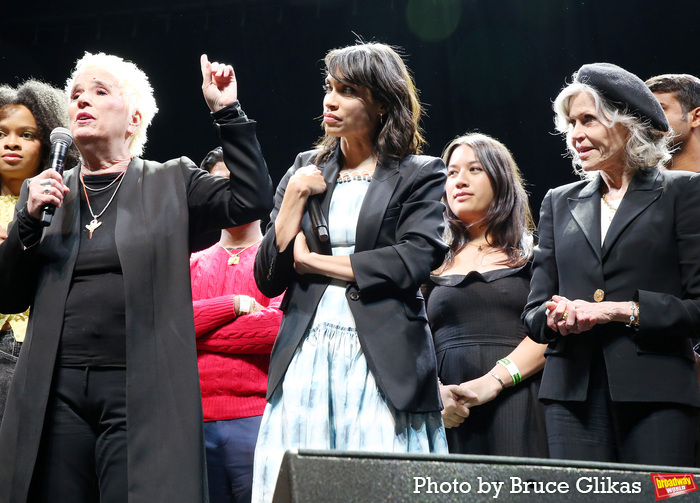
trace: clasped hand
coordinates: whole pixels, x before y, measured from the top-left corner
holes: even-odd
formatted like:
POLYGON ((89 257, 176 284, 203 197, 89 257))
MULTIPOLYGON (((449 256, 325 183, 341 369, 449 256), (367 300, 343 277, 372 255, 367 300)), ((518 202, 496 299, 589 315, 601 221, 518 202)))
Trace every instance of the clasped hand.
POLYGON ((452 428, 461 425, 467 417, 469 417, 471 407, 479 404, 479 396, 467 386, 470 383, 463 383, 459 385, 453 384, 447 385, 439 384, 441 398, 443 405, 443 410, 441 411, 443 422, 446 428, 452 428))
POLYGON ((572 301, 562 296, 554 295, 550 301, 546 302, 547 322, 548 327, 564 336, 570 334, 576 334, 588 331, 597 324, 602 324, 613 321, 611 306, 611 302, 590 302, 582 300, 576 300, 572 301))

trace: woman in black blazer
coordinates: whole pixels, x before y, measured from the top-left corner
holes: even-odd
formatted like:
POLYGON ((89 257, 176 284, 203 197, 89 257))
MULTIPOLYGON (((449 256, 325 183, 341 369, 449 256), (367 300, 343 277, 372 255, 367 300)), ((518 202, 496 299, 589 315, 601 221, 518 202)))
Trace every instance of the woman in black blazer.
POLYGON ((700 329, 700 181, 693 173, 667 172, 660 168, 669 157, 665 132, 670 130, 662 109, 640 79, 615 65, 601 63, 583 66, 554 101, 557 129, 565 134, 575 167, 585 180, 550 190, 542 203, 531 290, 523 318, 532 339, 549 344, 539 398, 544 401, 550 456, 560 458, 692 466, 700 394, 691 341, 700 329))
POLYGON ((253 501, 270 501, 283 454, 286 449, 300 448, 419 452, 447 452, 440 412, 435 355, 419 287, 443 260, 446 248, 441 236, 443 228, 441 199, 446 170, 441 159, 416 155, 424 141, 418 127, 421 111, 412 79, 399 55, 387 45, 374 43, 359 44, 327 53, 323 125, 325 133, 316 150, 301 153, 279 185, 270 224, 257 256, 255 278, 262 293, 275 296, 288 289, 280 308, 285 312, 272 354, 269 376, 268 399, 256 450, 253 501), (331 240, 320 240, 305 208, 315 198, 322 214, 327 220, 331 240))

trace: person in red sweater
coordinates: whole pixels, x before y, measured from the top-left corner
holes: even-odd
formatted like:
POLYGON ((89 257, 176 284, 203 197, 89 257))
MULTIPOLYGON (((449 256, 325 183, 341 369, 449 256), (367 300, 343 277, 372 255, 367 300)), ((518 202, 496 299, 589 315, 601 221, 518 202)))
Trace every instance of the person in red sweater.
POLYGON ((257 289, 253 274, 253 265, 262 235, 259 221, 224 230, 218 243, 207 249, 193 254, 190 261, 193 304, 204 422, 210 503, 251 502, 253 458, 260 422, 264 411, 270 353, 279 329, 282 313, 278 308, 283 297, 267 298, 257 289))

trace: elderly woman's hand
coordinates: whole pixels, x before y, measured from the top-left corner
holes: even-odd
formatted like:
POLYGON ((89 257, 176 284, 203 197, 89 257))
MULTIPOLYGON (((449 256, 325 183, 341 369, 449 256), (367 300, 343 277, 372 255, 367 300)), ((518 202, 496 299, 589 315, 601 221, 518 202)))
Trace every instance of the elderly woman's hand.
POLYGON ((211 63, 209 62, 206 54, 202 54, 200 61, 203 80, 202 87, 204 97, 211 111, 216 112, 234 103, 237 99, 237 83, 234 70, 232 66, 215 62, 211 63))
POLYGON ((571 301, 564 297, 555 294, 550 301, 546 303, 547 311, 547 325, 553 330, 558 332, 562 335, 567 335, 571 333, 581 333, 589 330, 597 324, 604 324, 613 321, 625 322, 629 320, 630 302, 590 302, 582 300, 571 301))
POLYGON ((49 169, 32 178, 29 183, 29 194, 27 204, 27 210, 30 215, 36 219, 41 219, 41 210, 44 205, 51 204, 58 208, 61 207, 64 197, 70 190, 63 182, 61 175, 53 169, 49 169))

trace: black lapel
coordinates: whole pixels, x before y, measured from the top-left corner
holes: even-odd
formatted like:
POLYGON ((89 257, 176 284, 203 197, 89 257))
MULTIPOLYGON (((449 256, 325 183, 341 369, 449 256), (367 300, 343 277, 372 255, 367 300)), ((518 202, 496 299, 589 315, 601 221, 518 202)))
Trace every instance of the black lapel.
POLYGON ((568 204, 571 214, 583 233, 591 248, 600 261, 602 259, 601 248, 600 207, 600 188, 601 178, 598 176, 583 187, 578 196, 568 198, 568 204))
POLYGON ((630 182, 629 186, 612 221, 604 241, 602 249, 602 256, 605 257, 621 234, 631 223, 635 219, 650 205, 661 195, 663 188, 660 173, 656 168, 647 170, 638 171, 630 182))
POLYGON ((399 180, 399 162, 396 158, 385 161, 378 161, 373 176, 360 210, 356 232, 355 251, 369 250, 375 247, 384 215, 399 180))

